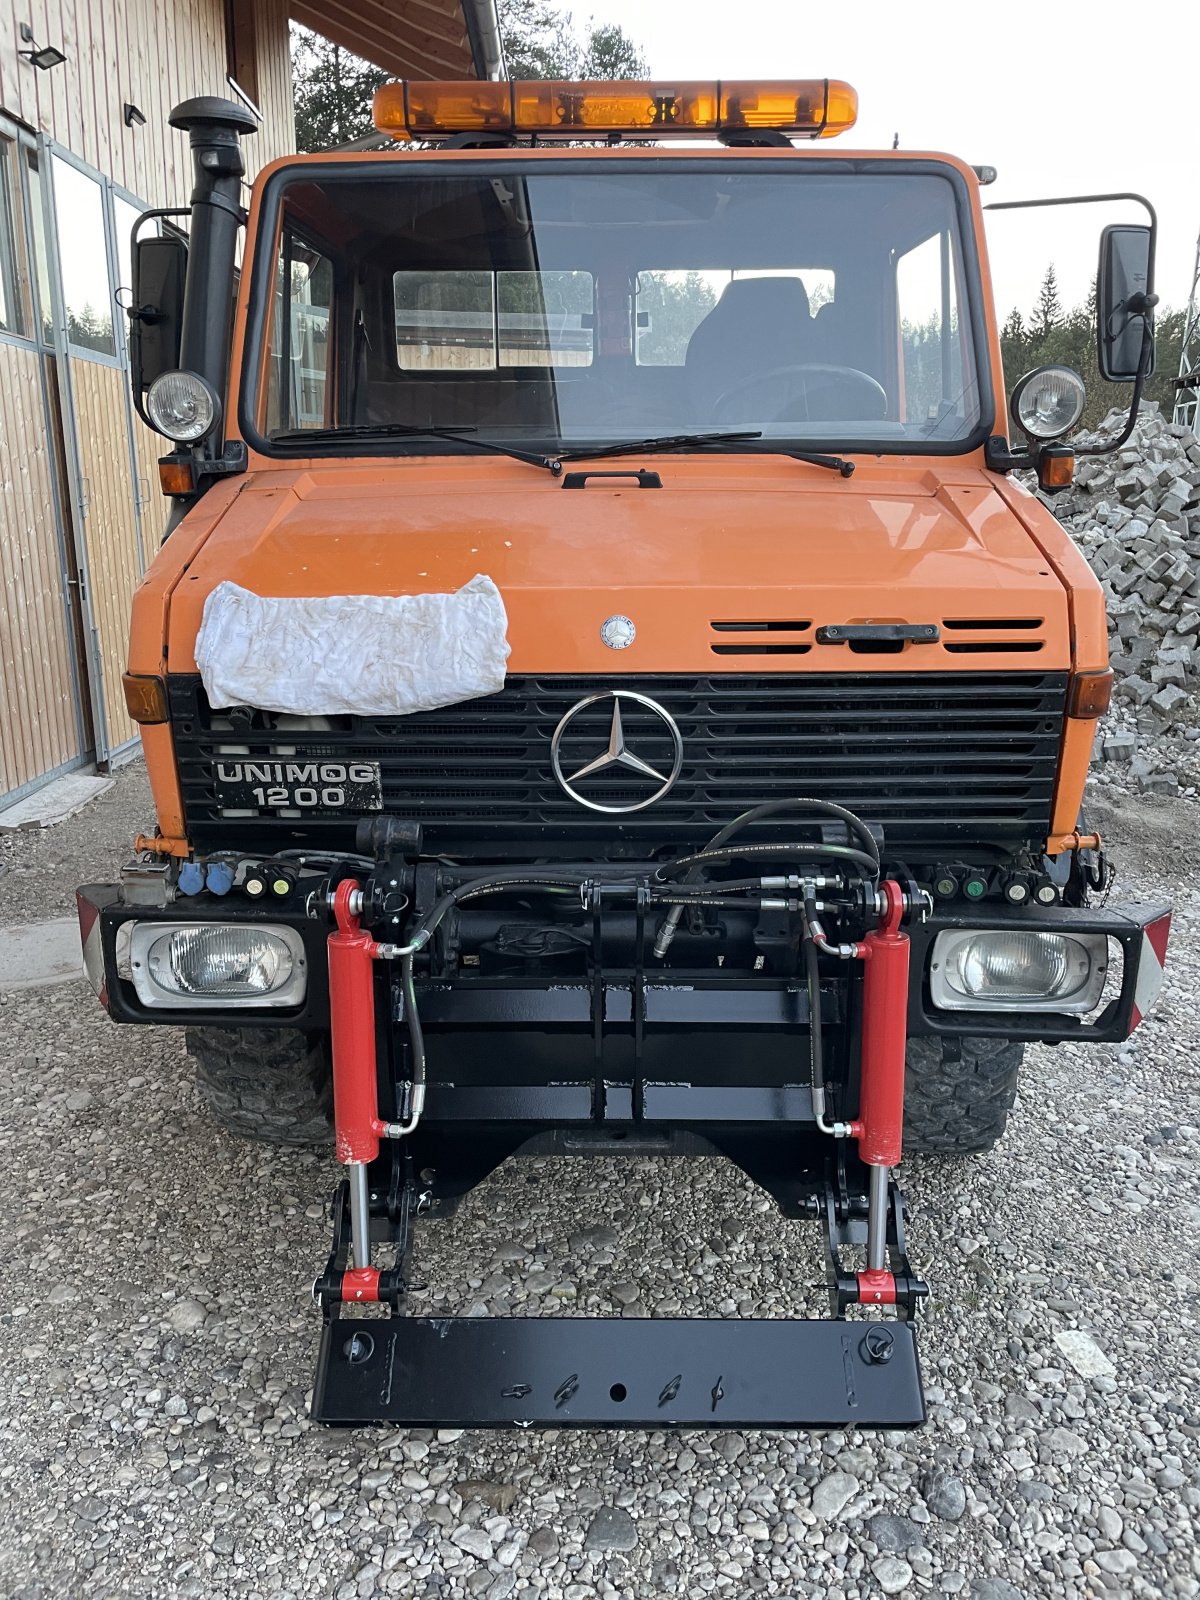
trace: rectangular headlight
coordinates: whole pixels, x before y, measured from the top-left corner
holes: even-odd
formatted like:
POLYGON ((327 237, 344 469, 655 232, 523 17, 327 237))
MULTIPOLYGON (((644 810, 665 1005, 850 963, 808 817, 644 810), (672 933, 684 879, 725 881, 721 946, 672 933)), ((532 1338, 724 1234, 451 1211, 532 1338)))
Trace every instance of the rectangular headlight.
POLYGON ((124 925, 130 929, 125 949, 118 941, 118 969, 132 981, 138 997, 145 1006, 174 1009, 292 1007, 302 1003, 308 983, 303 942, 298 932, 286 926, 245 923, 194 922, 190 923, 140 922, 124 925))
POLYGON ((1087 1014, 1099 1003, 1107 972, 1107 938, 1101 934, 1010 929, 1002 930, 947 930, 938 934, 933 946, 930 968, 930 990, 933 1006, 941 1010, 982 1011, 1046 1009, 1069 1014, 1087 1014))

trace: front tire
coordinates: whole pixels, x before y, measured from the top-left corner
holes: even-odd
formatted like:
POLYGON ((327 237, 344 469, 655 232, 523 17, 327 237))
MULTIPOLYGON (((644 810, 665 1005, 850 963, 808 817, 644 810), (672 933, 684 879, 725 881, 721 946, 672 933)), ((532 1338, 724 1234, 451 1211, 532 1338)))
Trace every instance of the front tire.
POLYGON ((1024 1050, 1023 1044, 996 1037, 962 1037, 949 1041, 937 1036, 909 1039, 906 1056, 904 1147, 907 1152, 943 1155, 970 1155, 990 1150, 1002 1136, 1015 1099, 1024 1050))
POLYGON ((198 1092, 215 1122, 227 1132, 277 1146, 330 1148, 332 1119, 332 1079, 328 1037, 293 1030, 207 1027, 186 1030, 186 1048, 194 1061, 198 1092))

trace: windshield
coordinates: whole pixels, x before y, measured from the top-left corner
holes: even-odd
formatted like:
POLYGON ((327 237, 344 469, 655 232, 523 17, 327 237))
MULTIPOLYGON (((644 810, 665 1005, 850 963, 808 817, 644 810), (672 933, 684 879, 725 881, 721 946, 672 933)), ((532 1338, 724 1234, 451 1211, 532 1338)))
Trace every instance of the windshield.
POLYGON ((394 430, 385 447, 396 453, 456 449, 453 438, 422 442, 410 429, 458 430, 467 439, 554 451, 707 430, 758 430, 761 438, 712 444, 706 448, 770 449, 772 444, 902 450, 963 445, 981 424, 979 357, 973 337, 974 266, 967 275, 951 169, 811 171, 798 161, 729 168, 722 159, 608 165, 444 170, 412 156, 383 163, 318 167, 284 175, 274 261, 261 249, 257 271, 272 273, 255 428, 263 443, 310 430, 394 430))

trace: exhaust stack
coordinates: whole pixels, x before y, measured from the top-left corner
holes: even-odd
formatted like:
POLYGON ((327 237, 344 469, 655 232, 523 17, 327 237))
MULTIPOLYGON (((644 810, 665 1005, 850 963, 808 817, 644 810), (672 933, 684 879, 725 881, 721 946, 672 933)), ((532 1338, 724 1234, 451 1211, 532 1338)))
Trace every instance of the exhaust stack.
MULTIPOLYGON (((257 131, 257 119, 245 107, 217 96, 201 96, 181 102, 169 115, 169 125, 189 133, 194 169, 194 185, 190 201, 191 223, 181 336, 180 366, 205 378, 226 403, 231 330, 237 229, 245 219, 240 203, 241 180, 246 173, 239 138, 257 131)), ((219 456, 221 430, 206 447, 219 456)))

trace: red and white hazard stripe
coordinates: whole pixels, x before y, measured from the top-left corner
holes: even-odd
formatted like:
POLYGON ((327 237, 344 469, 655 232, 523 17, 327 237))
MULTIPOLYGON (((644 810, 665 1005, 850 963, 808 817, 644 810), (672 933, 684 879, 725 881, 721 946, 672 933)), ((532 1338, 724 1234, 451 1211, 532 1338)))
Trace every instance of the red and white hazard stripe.
POLYGON ((1143 931, 1138 971, 1134 995, 1131 1027, 1136 1028, 1153 1005, 1162 987, 1172 913, 1168 912, 1147 925, 1143 931))
POLYGON ((81 936, 84 972, 102 1004, 107 1007, 108 999, 101 938, 100 906, 77 894, 77 910, 81 936))

